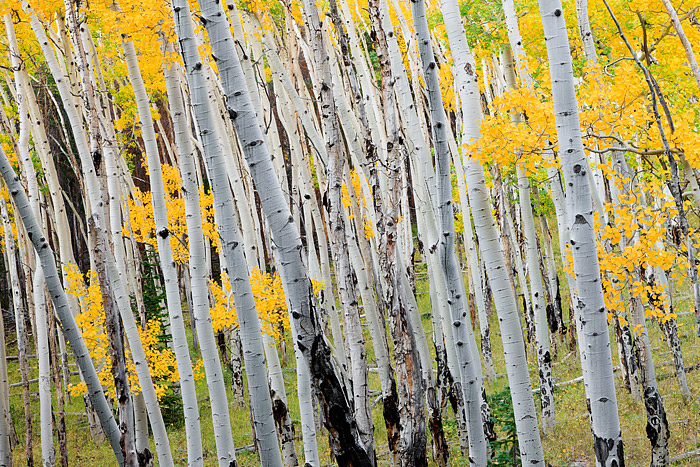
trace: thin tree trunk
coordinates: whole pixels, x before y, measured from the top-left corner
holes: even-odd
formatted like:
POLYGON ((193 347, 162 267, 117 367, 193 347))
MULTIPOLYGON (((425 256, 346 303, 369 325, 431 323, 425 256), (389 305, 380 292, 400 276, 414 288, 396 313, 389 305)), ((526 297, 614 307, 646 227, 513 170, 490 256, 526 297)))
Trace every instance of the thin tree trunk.
POLYGON ((462 274, 455 251, 455 235, 450 164, 451 160, 447 138, 446 127, 447 123, 443 105, 437 67, 434 58, 423 0, 412 1, 413 16, 426 85, 430 110, 430 116, 436 160, 437 176, 438 208, 440 215, 440 259, 446 276, 454 339, 460 368, 461 386, 466 411, 470 462, 483 466, 487 461, 487 445, 482 424, 481 403, 482 382, 476 366, 480 366, 478 354, 474 355, 470 339, 470 321, 466 316, 468 307, 462 274))
POLYGON ((111 371, 114 383, 116 401, 118 405, 119 423, 121 434, 120 442, 124 459, 124 464, 130 467, 139 465, 134 443, 134 417, 130 391, 126 374, 126 366, 121 327, 112 293, 111 279, 108 274, 107 267, 103 259, 109 254, 105 251, 107 247, 106 239, 102 232, 95 232, 94 218, 89 218, 88 223, 93 235, 97 242, 96 247, 97 252, 95 264, 99 281, 104 311, 104 326, 109 341, 111 360, 111 371))
POLYGON ((6 204, 4 198, 0 197, 0 208, 2 212, 4 227, 6 249, 10 268, 11 286, 17 338, 18 355, 22 385, 22 396, 24 405, 25 425, 26 430, 25 435, 25 449, 27 466, 33 466, 32 429, 32 424, 31 409, 29 403, 28 363, 27 354, 27 342, 25 326, 25 315, 21 297, 21 293, 19 277, 17 269, 16 248, 14 241, 14 235, 12 231, 6 204))
POLYGON ((73 349, 78 365, 88 387, 88 392, 91 402, 97 413, 119 464, 123 465, 124 461, 119 443, 119 430, 106 399, 94 366, 73 316, 69 309, 65 291, 60 282, 53 253, 33 213, 20 183, 3 151, 0 148, 0 170, 17 207, 27 232, 31 234, 31 240, 41 259, 41 266, 44 272, 46 284, 65 333, 73 349))
MULTIPOLYGON (((0 467, 12 467, 12 442, 11 438, 12 422, 9 401, 9 383, 8 379, 5 330, 3 313, 0 310, 0 418, 0 467)), ((3 227, 3 238, 5 243, 14 242, 13 238, 7 236, 7 232, 3 227)), ((0 214, 4 218, 4 199, 0 201, 3 205, 0 214)), ((12 287, 11 278, 8 282, 8 286, 12 287)), ((13 266, 9 266, 9 261, 7 261, 8 269, 13 266)), ((7 259, 8 255, 2 255, 7 259)))
POLYGON ((182 180, 182 189, 184 193, 189 250, 189 276, 191 280, 191 301, 190 314, 195 320, 194 325, 200 346, 209 390, 215 439, 220 467, 228 467, 235 458, 235 447, 232 436, 229 411, 224 378, 209 311, 208 286, 208 271, 205 261, 205 246, 200 207, 199 187, 197 182, 195 156, 188 123, 185 119, 184 104, 174 71, 174 65, 164 61, 164 72, 171 114, 174 126, 176 143, 179 155, 182 180))
POLYGON ((315 2, 310 0, 304 2, 304 9, 315 62, 320 76, 317 91, 321 107, 321 122, 328 156, 327 177, 329 229, 337 283, 341 306, 344 311, 345 332, 347 337, 350 361, 354 412, 360 437, 373 465, 377 463, 374 451, 374 432, 368 394, 368 374, 364 341, 346 241, 344 214, 342 199, 342 185, 346 155, 342 149, 335 102, 333 98, 333 86, 330 65, 330 57, 324 42, 322 28, 315 2))
MULTIPOLYGON (((551 371, 551 357, 549 343, 549 328, 547 322, 546 305, 539 265, 539 254, 531 198, 530 178, 526 175, 520 165, 516 165, 516 172, 518 179, 518 188, 520 199, 522 228, 526 247, 526 258, 530 281, 532 313, 534 317, 538 365, 540 381, 540 392, 542 416, 542 431, 545 436, 554 429, 556 422, 553 392, 554 386, 551 371)), ((503 55, 505 59, 504 64, 505 77, 507 89, 515 89, 517 85, 512 57, 507 49, 503 55)), ((512 113, 511 120, 516 123, 520 123, 523 119, 521 113, 512 113)))
MULTIPOLYGON (((544 458, 532 393, 516 299, 507 275, 503 250, 498 238, 488 201, 482 165, 465 156, 464 166, 470 202, 476 230, 490 283, 493 288, 493 296, 501 327, 507 371, 513 402, 516 427, 523 464, 532 465, 544 465, 544 458)), ((463 125, 463 141, 477 140, 479 136, 480 106, 476 68, 468 46, 457 3, 452 0, 443 0, 442 7, 449 40, 455 62, 455 83, 462 107, 463 125)))
POLYGON ((399 453, 398 460, 402 466, 414 465, 419 466, 427 465, 426 452, 425 424, 423 412, 423 382, 419 376, 421 368, 421 362, 415 348, 414 330, 408 317, 409 310, 406 301, 407 294, 412 293, 401 279, 403 274, 397 223, 400 212, 401 182, 401 161, 399 157, 398 118, 394 93, 394 79, 392 72, 384 23, 377 0, 370 3, 373 36, 376 42, 382 76, 382 92, 384 100, 384 111, 387 134, 387 170, 388 174, 386 204, 381 201, 379 192, 375 192, 375 208, 380 216, 377 223, 377 230, 380 235, 380 262, 385 283, 384 298, 387 305, 397 365, 396 369, 398 393, 398 421, 399 430, 398 448, 389 450, 399 453))
POLYGON ((159 257, 164 280, 169 318, 177 364, 184 411, 187 445, 188 463, 192 466, 203 465, 203 456, 198 407, 192 367, 181 307, 176 269, 172 254, 166 207, 160 158, 147 94, 140 72, 135 50, 132 41, 124 41, 123 46, 129 77, 134 90, 147 158, 159 257))
POLYGON ((690 42, 686 36, 676 10, 670 0, 661 0, 669 16, 680 41, 683 47, 694 78, 697 84, 699 91, 700 89, 700 66, 699 66, 690 42))

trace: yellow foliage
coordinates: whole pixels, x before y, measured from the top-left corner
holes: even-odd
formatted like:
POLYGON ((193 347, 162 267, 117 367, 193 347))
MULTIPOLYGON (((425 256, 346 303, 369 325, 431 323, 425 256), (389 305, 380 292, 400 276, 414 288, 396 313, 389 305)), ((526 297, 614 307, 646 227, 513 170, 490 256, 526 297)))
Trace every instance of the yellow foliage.
MULTIPOLYGON (((75 318, 101 382, 108 396, 116 400, 113 378, 111 372, 111 358, 109 342, 105 329, 105 316, 101 292, 96 272, 92 271, 87 274, 87 283, 76 264, 66 264, 65 268, 68 281, 67 292, 78 298, 81 312, 75 318)), ((163 348, 159 338, 162 333, 162 323, 156 319, 148 321, 145 329, 139 328, 139 332, 153 381, 159 398, 165 395, 169 385, 178 382, 178 373, 174 352, 169 348, 163 348)), ((125 352, 126 368, 132 394, 141 392, 131 352, 126 348, 125 352)), ((69 385, 68 389, 72 395, 84 394, 87 389, 83 382, 69 385)))
MULTIPOLYGON (((257 314, 260 319, 262 331, 279 341, 290 328, 289 317, 284 292, 279 274, 271 274, 255 268, 251 271, 250 278, 251 287, 255 301, 257 314)), ((238 327, 238 320, 228 276, 225 272, 222 276, 222 285, 217 284, 214 280, 210 281, 210 288, 213 298, 213 305, 210 310, 214 331, 217 332, 231 326, 238 327)), ((313 278, 312 283, 315 294, 324 287, 323 283, 313 278)))
MULTIPOLYGON (((182 181, 178 169, 163 163, 162 170, 168 220, 168 228, 170 232, 170 243, 174 260, 180 264, 187 263, 189 256, 189 251, 184 199, 179 195, 182 188, 182 181)), ((147 243, 157 250, 157 243, 155 235, 155 223, 150 192, 143 192, 137 188, 129 202, 129 207, 131 226, 136 241, 147 243)), ((208 237, 218 252, 219 239, 213 217, 213 195, 209 192, 203 192, 200 188, 200 206, 204 235, 208 237)))

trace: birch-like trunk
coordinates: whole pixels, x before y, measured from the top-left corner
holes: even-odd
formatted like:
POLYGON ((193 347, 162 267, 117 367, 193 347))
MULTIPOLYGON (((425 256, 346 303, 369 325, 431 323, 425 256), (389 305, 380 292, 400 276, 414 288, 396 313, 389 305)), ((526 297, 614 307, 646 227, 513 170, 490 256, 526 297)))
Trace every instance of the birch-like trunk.
MULTIPOLYGON (((0 314, 0 392, 0 467, 11 467, 11 459, 12 455, 11 451, 12 445, 11 435, 12 425, 9 400, 9 385, 7 367, 6 345, 4 319, 1 312, 0 314)), ((6 242, 14 240, 4 235, 4 241, 6 242)), ((2 254, 4 258, 7 259, 7 255, 2 254)), ((0 203, 5 203, 3 198, 0 203)), ((4 211, 3 207, 0 211, 4 211)))
POLYGON ((661 0, 670 18, 677 35, 683 47, 694 78, 697 84, 699 91, 700 89, 700 66, 699 66, 691 45, 683 29, 683 27, 676 10, 670 0, 661 0))
POLYGON ((298 332, 296 344, 304 354, 309 364, 311 373, 324 414, 326 425, 331 434, 332 446, 340 465, 361 463, 367 465, 372 461, 361 440, 359 431, 354 421, 350 404, 343 390, 340 376, 331 358, 330 347, 326 341, 316 308, 312 285, 303 261, 303 251, 300 236, 272 164, 269 151, 253 108, 249 91, 246 87, 240 63, 237 56, 229 25, 221 4, 214 0, 200 0, 203 22, 209 35, 213 53, 216 57, 221 80, 227 99, 227 112, 235 128, 255 185, 261 195, 261 202, 277 251, 278 265, 288 305, 293 317, 292 324, 298 332))
MULTIPOLYGON (((215 217, 221 242, 221 249, 230 281, 239 322, 250 397, 257 444, 262 465, 268 467, 282 467, 282 460, 275 428, 267 378, 265 370, 263 345, 260 326, 250 282, 248 268, 241 244, 240 234, 236 225, 233 200, 228 178, 226 174, 220 138, 215 129, 198 51, 194 38, 194 32, 188 2, 177 0, 173 5, 175 24, 188 82, 192 103, 214 196, 215 217)), ((221 10, 223 24, 229 25, 221 10)), ((203 10, 204 17, 212 13, 203 10)), ((230 30, 226 30, 231 41, 230 30)), ((248 143, 241 141, 244 148, 248 143)), ((229 50, 234 56, 236 51, 229 50)))
POLYGON ((205 246, 200 205, 199 186, 197 180, 195 153, 188 122, 186 118, 184 102, 175 73, 175 65, 164 62, 164 73, 169 105, 174 127, 175 139, 180 162, 180 170, 182 177, 182 190, 184 195, 189 249, 189 269, 190 273, 192 306, 189 312, 194 316, 195 326, 204 366, 209 391, 215 440, 220 467, 228 467, 235 458, 235 446, 233 441, 226 389, 218 350, 209 312, 208 281, 208 270, 205 260, 205 246))
POLYGON ((316 93, 321 106, 321 122, 328 156, 327 177, 329 229, 337 284, 345 319, 345 332, 347 338, 350 362, 354 409, 354 414, 362 442, 373 464, 377 463, 374 451, 374 430, 369 402, 368 387, 368 374, 365 347, 347 244, 345 230, 344 210, 342 202, 342 183, 346 156, 342 147, 336 107, 333 97, 333 86, 329 53, 324 42, 322 26, 314 0, 307 0, 303 4, 315 62, 320 79, 316 93))
POLYGON ((473 353, 474 348, 471 344, 468 327, 471 328, 471 322, 467 317, 468 306, 461 269, 455 250, 455 235, 450 164, 451 159, 446 130, 447 123, 443 105, 437 67, 434 58, 423 0, 414 0, 412 4, 412 11, 423 69, 430 111, 430 120, 434 146, 437 172, 437 201, 440 218, 440 258, 446 277, 449 304, 452 321, 454 341, 460 368, 461 388, 466 411, 470 462, 483 466, 487 461, 487 445, 482 425, 481 406, 482 385, 478 355, 473 353))
MULTIPOLYGON (((524 172, 520 165, 516 165, 521 212, 521 221, 525 243, 527 267, 529 274, 532 312, 534 319, 536 342, 536 350, 539 373, 542 417, 542 432, 546 435, 554 429, 556 421, 553 392, 554 386, 552 378, 551 359, 549 340, 549 330, 546 310, 545 293, 539 266, 539 254, 531 198, 530 178, 524 172)), ((504 72, 507 89, 515 89, 517 85, 512 57, 507 50, 504 54, 504 72)), ((519 112, 511 114, 511 120, 516 123, 522 122, 522 116, 519 112)))
POLYGON ((412 292, 403 279, 404 272, 402 268, 399 237, 397 225, 401 207, 401 168, 399 131, 394 84, 387 37, 388 33, 383 24, 387 18, 382 18, 380 1, 376 0, 370 2, 370 17, 382 75, 382 90, 387 141, 387 153, 386 168, 388 175, 387 183, 386 202, 382 201, 379 192, 374 193, 375 208, 380 216, 376 224, 377 231, 380 235, 380 263, 384 280, 384 299, 387 306, 397 365, 396 370, 398 397, 398 413, 390 413, 392 424, 398 425, 399 433, 398 446, 390 450, 399 454, 394 459, 403 466, 415 465, 422 466, 427 464, 423 395, 424 383, 420 377, 421 361, 415 346, 414 332, 409 315, 408 295, 412 292))
POLYGON ((586 361, 591 371, 585 372, 587 400, 590 405, 592 431, 597 465, 620 465, 624 463, 624 454, 619 421, 606 312, 598 264, 597 245, 593 221, 593 208, 588 173, 590 169, 583 149, 571 58, 565 20, 560 0, 540 0, 539 4, 547 47, 553 91, 553 101, 562 167, 572 210, 568 218, 575 273, 576 294, 575 305, 579 312, 580 327, 579 338, 582 351, 582 362, 586 361))
POLYGON ((119 442, 120 438, 119 429, 108 404, 100 382, 78 327, 69 308, 65 291, 61 284, 55 262, 54 254, 47 241, 33 213, 19 180, 2 150, 0 148, 0 170, 16 205, 23 223, 40 258, 47 286, 63 329, 73 350, 80 369, 88 388, 88 393, 93 407, 97 413, 105 433, 119 464, 122 465, 124 461, 119 442))
MULTIPOLYGON (((513 403, 516 427, 523 464, 532 465, 544 465, 544 458, 533 398, 516 299, 506 272, 504 255, 490 210, 482 166, 465 154, 464 167, 474 222, 489 280, 493 290, 493 296, 501 327, 506 367, 513 403)), ((481 109, 476 68, 468 46, 457 3, 453 0, 443 0, 442 8, 449 41, 454 59, 455 84, 461 103, 463 120, 462 141, 466 143, 478 139, 481 109)))
POLYGON ((22 300, 19 276, 17 268, 17 251, 5 199, 0 196, 0 210, 2 215, 4 227, 6 251, 10 270, 11 287, 17 340, 18 356, 22 386, 22 396, 24 404, 25 427, 25 451, 27 466, 33 465, 32 428, 32 422, 31 409, 29 403, 29 380, 26 331, 25 326, 25 312, 22 300))
POLYGON ((160 158, 149 102, 140 72, 135 50, 132 41, 124 41, 123 46, 129 78, 133 87, 141 125, 148 167, 159 259, 163 277, 174 350, 176 358, 184 411, 188 462, 190 466, 203 465, 203 456, 197 399, 192 367, 179 295, 177 274, 170 244, 170 239, 160 158))

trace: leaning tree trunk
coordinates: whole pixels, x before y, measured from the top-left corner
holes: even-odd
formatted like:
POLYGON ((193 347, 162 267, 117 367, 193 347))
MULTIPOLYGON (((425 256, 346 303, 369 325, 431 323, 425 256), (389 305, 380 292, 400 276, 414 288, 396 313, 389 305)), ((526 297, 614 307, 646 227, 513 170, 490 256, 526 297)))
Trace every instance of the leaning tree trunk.
POLYGON ((585 372, 587 400, 590 405, 591 421, 597 465, 622 465, 625 461, 619 421, 606 312, 598 264, 597 245, 593 221, 593 208, 588 173, 590 169, 583 149, 571 58, 565 20, 560 0, 540 0, 539 3, 546 41, 554 96, 553 101, 562 167, 572 210, 567 220, 570 226, 570 230, 577 294, 575 304, 579 312, 580 328, 579 338, 583 356, 591 371, 585 372))
POLYGON ((699 91, 700 89, 700 66, 699 66, 691 45, 684 31, 676 10, 670 0, 661 0, 670 18, 678 37, 682 44, 689 64, 694 78, 697 84, 699 91))
POLYGON ((346 241, 344 211, 342 200, 342 184, 346 156, 340 143, 340 134, 336 106, 333 96, 333 87, 329 56, 324 42, 322 26, 314 0, 307 0, 303 4, 314 57, 319 77, 318 90, 321 109, 321 121, 328 158, 327 174, 329 223, 330 236, 338 289, 345 319, 345 331, 347 337, 351 372, 354 413, 361 439, 372 463, 376 465, 376 456, 374 452, 374 430, 369 402, 368 387, 368 374, 364 341, 359 315, 359 311, 346 241))
POLYGON ((55 262, 54 254, 47 241, 33 213, 19 180, 1 148, 0 151, 0 170, 17 207, 23 223, 40 258, 46 284, 65 333, 74 352, 77 362, 88 388, 89 397, 93 407, 97 413, 105 433, 119 464, 123 465, 124 460, 121 450, 119 429, 108 404, 100 382, 79 329, 69 308, 65 291, 61 284, 55 262))
POLYGON ((141 125, 148 167, 159 259, 164 281, 170 324, 177 364, 184 410, 188 462, 190 466, 203 465, 203 456, 199 414, 191 360, 182 313, 178 285, 177 273, 170 244, 171 240, 168 223, 160 158, 148 97, 141 77, 134 47, 132 41, 124 41, 123 46, 129 77, 133 87, 141 125))
POLYGON ((277 249, 278 265, 289 307, 292 311, 293 323, 298 332, 296 345, 305 353, 324 414, 326 426, 329 430, 337 462, 341 465, 367 465, 372 461, 362 442, 354 420, 350 404, 345 395, 340 376, 331 358, 330 348, 324 337, 320 318, 316 311, 313 288, 304 263, 301 239, 273 166, 267 145, 252 106, 250 91, 246 88, 240 63, 237 56, 229 25, 221 4, 215 0, 201 0, 202 20, 208 32, 227 99, 227 110, 235 128, 255 185, 261 195, 261 203, 277 249))
MULTIPOLYGON (((464 160, 468 194, 477 234, 490 283, 493 289, 493 296, 501 327, 507 373, 513 401, 516 427, 523 464, 532 465, 544 465, 544 458, 533 398, 516 298, 507 275, 504 255, 490 210, 482 165, 467 156, 464 160)), ((455 83, 462 107, 463 125, 463 141, 477 140, 479 136, 479 124, 481 110, 476 69, 467 42, 456 0, 443 0, 442 5, 447 32, 454 59, 455 83)))
POLYGON ((478 354, 474 354, 470 339, 471 322, 467 317, 468 306, 461 269, 455 250, 455 233, 450 164, 451 159, 446 130, 447 122, 443 106, 437 67, 434 58, 423 0, 413 0, 412 5, 413 16, 425 80, 430 110, 430 116, 436 160, 438 208, 440 216, 440 259, 445 273, 448 292, 448 302, 452 319, 453 333, 460 370, 461 382, 461 390, 464 400, 467 422, 470 462, 484 466, 487 462, 487 445, 482 425, 481 404, 482 381, 476 367, 480 362, 478 354))
POLYGON ((214 206, 219 235, 221 239, 221 250, 226 263, 238 316, 247 374, 249 392, 251 399, 256 441, 262 466, 282 467, 282 460, 277 438, 264 361, 264 353, 260 325, 250 282, 248 278, 248 269, 242 248, 234 211, 233 198, 225 169, 221 143, 213 122, 214 115, 209 102, 199 54, 194 38, 194 32, 188 3, 182 0, 176 0, 173 6, 176 30, 178 36, 195 115, 198 125, 206 163, 214 197, 214 206))

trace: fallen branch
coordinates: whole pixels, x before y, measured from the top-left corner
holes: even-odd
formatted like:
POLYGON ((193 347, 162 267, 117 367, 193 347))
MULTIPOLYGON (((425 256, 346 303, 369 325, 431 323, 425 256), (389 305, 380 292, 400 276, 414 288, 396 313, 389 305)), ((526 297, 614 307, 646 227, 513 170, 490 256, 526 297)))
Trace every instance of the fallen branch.
MULTIPOLYGON (((677 376, 675 371, 673 372, 666 373, 658 375, 657 376, 657 381, 669 378, 669 377, 673 377, 677 376)), ((700 362, 695 364, 688 367, 685 367, 685 372, 687 373, 695 370, 700 369, 700 362)))
MULTIPOLYGON (((583 381, 583 376, 580 376, 573 379, 561 382, 555 383, 554 384, 555 387, 567 386, 570 385, 583 381)), ((620 366, 616 366, 612 368, 614 372, 615 372, 620 370, 620 366)), ((533 388, 533 393, 538 393, 540 390, 540 388, 535 388, 534 390, 533 388)))
POLYGON ((696 449, 696 450, 681 454, 670 458, 670 462, 677 462, 681 460, 693 457, 700 455, 700 449, 696 449))

